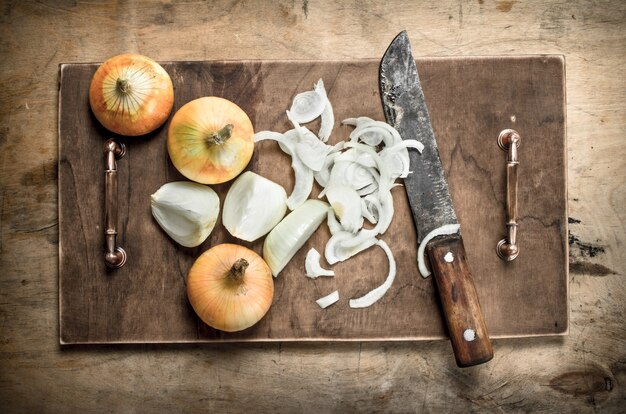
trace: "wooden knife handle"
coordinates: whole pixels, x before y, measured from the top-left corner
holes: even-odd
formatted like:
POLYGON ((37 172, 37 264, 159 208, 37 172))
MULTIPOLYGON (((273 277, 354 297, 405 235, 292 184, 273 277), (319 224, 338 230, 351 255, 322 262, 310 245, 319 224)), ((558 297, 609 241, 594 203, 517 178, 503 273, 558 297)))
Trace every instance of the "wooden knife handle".
POLYGON ((459 367, 467 367, 487 362, 493 358, 493 351, 484 320, 475 288, 469 269, 466 254, 461 236, 457 234, 437 238, 428 243, 426 250, 430 260, 431 267, 439 293, 456 361, 459 367))

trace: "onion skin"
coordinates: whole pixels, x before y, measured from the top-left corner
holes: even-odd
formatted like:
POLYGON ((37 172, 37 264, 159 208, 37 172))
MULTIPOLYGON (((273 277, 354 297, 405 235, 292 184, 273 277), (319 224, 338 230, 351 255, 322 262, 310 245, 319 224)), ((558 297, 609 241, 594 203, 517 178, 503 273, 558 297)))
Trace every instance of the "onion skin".
POLYGON ((89 95, 90 106, 95 116, 102 125, 112 132, 126 136, 140 136, 150 133, 162 125, 170 115, 174 101, 173 85, 170 77, 163 67, 148 57, 137 54, 123 54, 111 58, 104 62, 96 71, 90 84, 89 95))
POLYGON ((213 247, 198 257, 189 272, 187 280, 187 292, 188 298, 195 312, 206 324, 216 329, 228 332, 234 332, 243 330, 252 326, 262 319, 269 309, 273 300, 274 284, 270 269, 263 259, 255 252, 243 246, 225 243, 213 247), (237 275, 231 272, 233 265, 241 260, 245 260, 244 272, 237 275))
POLYGON ((246 113, 234 103, 224 98, 212 96, 199 98, 187 103, 177 111, 170 122, 167 145, 170 158, 178 171, 189 179, 204 184, 218 184, 231 180, 243 171, 251 159, 254 147, 253 137, 254 133, 252 124, 246 113), (222 133, 228 125, 233 126, 223 141, 216 140, 216 136, 222 133))

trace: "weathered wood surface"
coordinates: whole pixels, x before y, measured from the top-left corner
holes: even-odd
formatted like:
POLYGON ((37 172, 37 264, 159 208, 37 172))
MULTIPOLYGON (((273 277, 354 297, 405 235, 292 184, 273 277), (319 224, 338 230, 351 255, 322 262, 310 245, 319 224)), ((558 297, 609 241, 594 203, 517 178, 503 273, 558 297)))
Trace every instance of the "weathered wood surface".
MULTIPOLYGON (((186 299, 185 277, 195 258, 210 247, 223 242, 243 243, 231 237, 219 219, 210 237, 198 248, 182 248, 167 237, 150 215, 150 195, 165 183, 184 179, 171 164, 165 145, 168 124, 146 137, 125 139, 127 154, 118 161, 119 242, 129 255, 123 268, 110 272, 103 262, 104 187, 102 143, 111 135, 94 120, 87 103, 88 86, 98 64, 74 64, 61 66, 59 130, 60 337, 62 343, 191 342, 195 341, 424 339, 443 338, 446 334, 433 279, 420 277, 416 264, 417 239, 405 190, 394 189, 394 219, 382 239, 392 248, 398 273, 390 290, 375 306, 357 310, 349 309, 348 298, 360 297, 383 281, 388 271, 388 261, 382 250, 374 247, 334 267, 338 277, 313 281, 304 277, 304 258, 310 247, 322 252, 331 234, 324 222, 275 280, 276 293, 272 307, 260 323, 245 331, 231 334, 211 329, 197 319, 186 299), (338 304, 322 311, 314 300, 336 290, 341 294, 338 304)), ((567 273, 567 222, 565 196, 564 66, 560 56, 502 58, 419 58, 418 65, 440 151, 467 244, 468 255, 491 337, 500 337, 564 334, 568 330, 567 273), (525 136, 520 224, 524 252, 513 264, 498 259, 494 248, 505 232, 505 154, 497 144, 498 133, 509 125, 525 136)), ((342 119, 361 116, 384 120, 378 89, 378 59, 330 61, 230 61, 162 63, 172 76, 175 90, 174 110, 200 96, 219 95, 235 102, 246 111, 257 131, 285 131, 292 128, 284 112, 295 94, 310 89, 317 79, 323 79, 337 120, 329 144, 348 139, 352 127, 339 125, 342 119)), ((274 142, 259 142, 247 168, 280 184, 290 191, 294 184, 291 161, 274 142)), ((231 182, 213 186, 223 202, 231 182)), ((262 254, 263 238, 245 245, 262 254)), ((315 184, 312 197, 320 190, 315 184)))
POLYGON ((624 252, 626 150, 624 145, 626 82, 621 70, 626 63, 626 5, 622 3, 482 1, 411 5, 400 2, 158 2, 100 3, 56 2, 2 2, 0 21, 0 175, 2 182, 0 218, 0 403, 3 412, 120 412, 293 411, 490 412, 622 412, 625 403, 626 361, 624 316, 626 259, 624 252), (58 344, 57 107, 58 63, 98 61, 123 51, 138 51, 158 60, 376 58, 396 33, 407 28, 416 56, 564 54, 567 62, 568 191, 570 227, 570 333, 568 337, 495 340, 495 359, 483 366, 462 370, 456 368, 447 342, 222 344, 206 346, 109 346, 61 350, 58 344))

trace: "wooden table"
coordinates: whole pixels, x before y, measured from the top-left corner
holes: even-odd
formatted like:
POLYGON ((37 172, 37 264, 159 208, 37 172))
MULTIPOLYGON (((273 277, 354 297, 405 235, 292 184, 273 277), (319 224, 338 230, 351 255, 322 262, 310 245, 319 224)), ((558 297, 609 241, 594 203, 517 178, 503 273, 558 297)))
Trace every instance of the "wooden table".
POLYGON ((278 1, 274 2, 143 2, 86 4, 69 1, 1 1, 0 40, 0 404, 3 412, 200 412, 211 411, 348 412, 359 411, 422 412, 535 412, 620 412, 626 402, 625 256, 626 194, 625 102, 626 98, 626 3, 617 0, 589 6, 585 1, 563 2, 476 1, 472 2, 437 2, 418 6, 395 2, 278 1), (57 91, 59 62, 97 62, 124 51, 140 52, 157 60, 379 58, 391 39, 401 30, 407 28, 416 56, 562 54, 566 58, 570 245, 570 336, 564 337, 494 340, 495 358, 489 364, 467 369, 456 369, 449 342, 295 343, 195 345, 149 345, 60 348, 58 330, 57 91))

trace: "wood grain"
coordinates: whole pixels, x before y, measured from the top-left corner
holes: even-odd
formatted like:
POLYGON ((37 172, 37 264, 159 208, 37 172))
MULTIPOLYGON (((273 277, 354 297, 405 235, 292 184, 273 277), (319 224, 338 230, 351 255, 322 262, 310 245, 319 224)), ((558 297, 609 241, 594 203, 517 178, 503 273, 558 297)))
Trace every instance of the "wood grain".
MULTIPOLYGON (((391 290, 376 306, 352 311, 347 305, 349 298, 358 297, 380 284, 387 273, 387 260, 382 251, 373 248, 335 267, 337 278, 311 281, 304 277, 304 256, 312 246, 322 252, 330 234, 323 224, 275 280, 277 294, 270 310, 262 322, 243 332, 225 333, 209 328, 197 319, 185 297, 185 277, 195 258, 211 246, 225 242, 242 243, 227 233, 220 221, 205 243, 194 249, 181 248, 169 239, 149 214, 150 195, 167 182, 184 179, 171 164, 165 147, 167 125, 147 137, 124 139, 128 153, 119 163, 119 242, 129 257, 125 267, 111 272, 103 263, 103 166, 102 143, 111 135, 95 121, 85 101, 89 83, 97 64, 61 66, 59 207, 60 235, 60 321, 61 343, 175 342, 257 340, 329 340, 420 339, 445 338, 446 332, 432 281, 418 275, 416 260, 416 235, 405 191, 394 191, 394 221, 382 239, 388 242, 397 260, 397 278, 391 290), (340 292, 340 302, 328 309, 319 309, 314 300, 336 290, 340 292)), ((468 244, 468 253, 493 337, 559 334, 567 333, 568 321, 566 262, 567 252, 564 151, 564 61, 559 57, 420 59, 418 64, 453 197, 468 244), (525 251, 513 264, 502 263, 494 249, 505 228, 505 155, 496 144, 500 129, 510 126, 512 113, 516 116, 515 126, 527 138, 525 148, 529 153, 520 190, 524 197, 521 203, 520 239, 525 251), (517 310, 514 314, 504 312, 509 307, 517 310)), ((338 123, 342 119, 361 116, 383 119, 378 87, 378 60, 345 61, 255 62, 179 62, 163 64, 174 80, 176 110, 185 103, 202 96, 217 95, 237 103, 249 116, 256 130, 286 131, 291 128, 284 112, 295 94, 310 89, 317 79, 323 78, 337 121, 330 144, 346 139, 351 129, 338 123)), ((274 142, 260 142, 247 168, 280 184, 290 192, 294 184, 289 159, 274 142)), ((223 201, 231 183, 212 186, 223 201)), ((263 240, 246 245, 261 254, 263 240)))
POLYGON ((626 331, 624 326, 626 257, 623 253, 626 194, 623 179, 626 172, 625 114, 626 80, 620 69, 626 65, 626 4, 622 1, 515 2, 509 1, 370 2, 279 0, 275 2, 109 1, 96 2, 7 0, 0 3, 0 407, 6 413, 222 412, 243 411, 301 412, 315 410, 323 412, 535 412, 618 413, 623 411, 626 377, 626 331), (240 59, 342 59, 379 58, 395 34, 406 28, 416 56, 563 54, 567 62, 567 158, 570 259, 570 335, 559 337, 494 340, 496 354, 490 363, 466 370, 456 369, 448 341, 319 343, 99 346, 59 349, 57 164, 58 160, 58 65, 63 62, 99 62, 121 52, 140 52, 160 61, 240 59))

